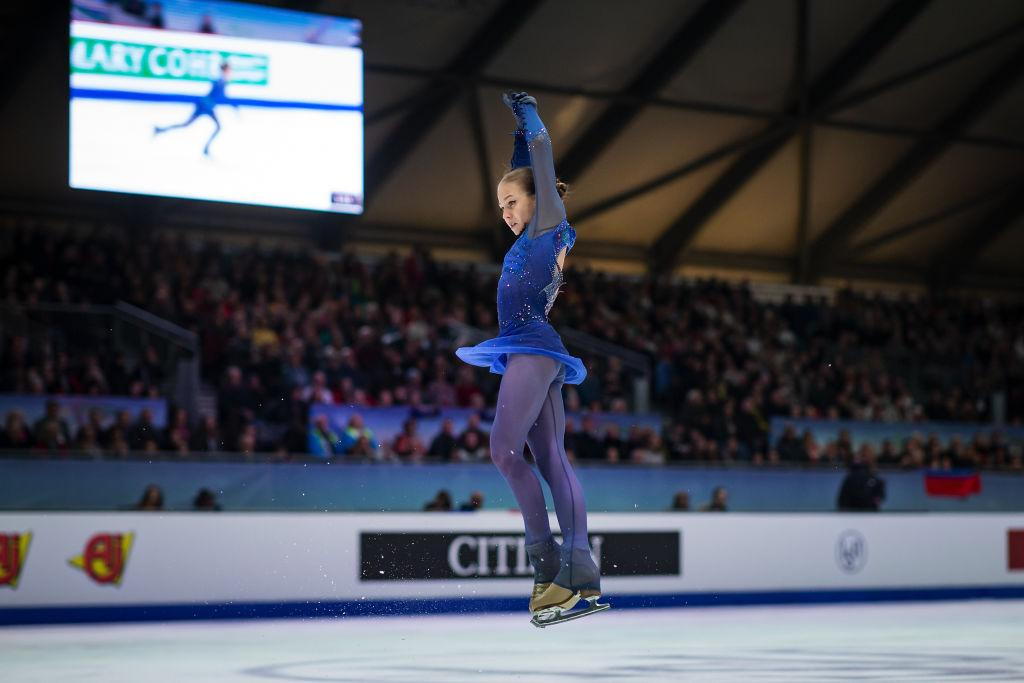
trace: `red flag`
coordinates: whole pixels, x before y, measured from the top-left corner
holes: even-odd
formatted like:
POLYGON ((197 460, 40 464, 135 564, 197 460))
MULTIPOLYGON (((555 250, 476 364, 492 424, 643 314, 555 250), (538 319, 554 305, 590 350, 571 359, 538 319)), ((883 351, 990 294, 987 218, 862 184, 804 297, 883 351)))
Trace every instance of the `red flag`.
POLYGON ((925 474, 925 488, 927 495, 934 496, 965 497, 981 493, 981 483, 980 474, 974 471, 959 470, 941 471, 927 470, 925 474))
POLYGON ((1013 571, 1024 571, 1024 529, 1008 529, 1008 570, 1013 571))

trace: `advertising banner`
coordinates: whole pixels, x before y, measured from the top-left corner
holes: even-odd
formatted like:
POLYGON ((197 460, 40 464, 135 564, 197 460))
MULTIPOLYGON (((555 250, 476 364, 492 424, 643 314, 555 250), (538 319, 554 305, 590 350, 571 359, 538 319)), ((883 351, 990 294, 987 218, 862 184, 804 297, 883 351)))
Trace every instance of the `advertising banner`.
MULTIPOLYGON (((281 605, 290 605, 294 614, 392 613, 404 605, 429 606, 429 610, 524 609, 532 584, 520 519, 506 513, 446 514, 326 514, 123 513, 117 514, 0 514, 0 624, 91 618, 168 618, 204 616, 280 614, 281 605)), ((602 567, 604 595, 619 606, 640 606, 860 599, 926 599, 957 597, 1024 597, 1024 515, 752 515, 596 514, 590 520, 592 551, 602 567)))

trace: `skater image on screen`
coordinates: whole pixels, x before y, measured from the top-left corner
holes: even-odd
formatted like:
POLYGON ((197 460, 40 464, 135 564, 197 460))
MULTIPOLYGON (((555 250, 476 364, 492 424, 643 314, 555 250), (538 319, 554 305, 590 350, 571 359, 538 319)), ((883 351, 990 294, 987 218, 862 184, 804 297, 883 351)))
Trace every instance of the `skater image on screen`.
POLYGON ((159 135, 172 130, 188 127, 202 116, 208 116, 213 121, 215 128, 204 147, 203 154, 209 156, 210 146, 221 130, 221 126, 214 108, 219 104, 229 104, 237 109, 238 104, 227 99, 225 91, 231 75, 231 66, 225 61, 221 66, 221 73, 219 78, 211 83, 211 87, 208 93, 196 101, 195 108, 189 118, 183 122, 162 127, 154 126, 154 135, 159 135))
POLYGON ((579 384, 587 374, 581 359, 571 356, 547 317, 562 284, 565 257, 575 243, 576 233, 567 220, 562 198, 567 187, 556 179, 551 140, 539 116, 535 99, 523 92, 508 92, 502 98, 517 120, 511 169, 497 185, 497 199, 504 221, 518 237, 504 258, 497 294, 499 336, 474 346, 458 348, 456 354, 461 360, 502 375, 490 441, 492 459, 509 484, 524 518, 527 554, 534 571, 534 585, 529 605, 533 624, 540 627, 592 614, 610 607, 600 603, 600 573, 589 546, 585 501, 581 486, 566 455, 564 445, 565 423, 562 384, 579 384), (554 539, 539 478, 524 457, 524 445, 528 443, 539 471, 550 488, 562 537, 561 546, 554 539), (587 607, 569 612, 582 600, 587 607))

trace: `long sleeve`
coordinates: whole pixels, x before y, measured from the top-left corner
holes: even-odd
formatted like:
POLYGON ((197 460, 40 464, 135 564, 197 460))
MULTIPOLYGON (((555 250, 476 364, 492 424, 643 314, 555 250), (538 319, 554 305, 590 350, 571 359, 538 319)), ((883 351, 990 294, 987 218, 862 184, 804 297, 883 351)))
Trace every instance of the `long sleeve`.
MULTIPOLYGON (((518 106, 515 112, 527 147, 534 178, 536 202, 536 212, 528 227, 531 240, 560 225, 566 217, 564 205, 557 191, 552 147, 551 140, 538 114, 535 106, 531 104, 518 106)), ((519 137, 517 130, 517 143, 519 137)))
POLYGON ((530 154, 524 131, 518 128, 514 133, 514 146, 513 153, 510 165, 510 169, 531 166, 530 154))

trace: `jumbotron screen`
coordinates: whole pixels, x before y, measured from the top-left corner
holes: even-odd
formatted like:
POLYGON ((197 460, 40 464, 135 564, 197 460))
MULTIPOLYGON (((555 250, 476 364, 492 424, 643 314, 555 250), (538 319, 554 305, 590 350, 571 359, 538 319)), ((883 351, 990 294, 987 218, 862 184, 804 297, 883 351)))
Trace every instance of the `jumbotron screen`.
POLYGON ((363 62, 360 21, 222 1, 73 0, 70 27, 70 112, 69 181, 74 188, 350 213, 363 213, 363 62))

